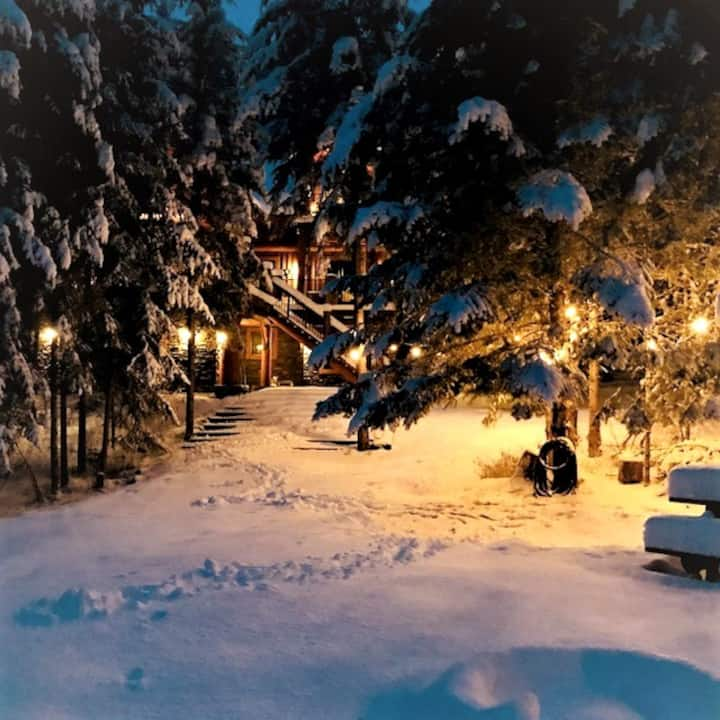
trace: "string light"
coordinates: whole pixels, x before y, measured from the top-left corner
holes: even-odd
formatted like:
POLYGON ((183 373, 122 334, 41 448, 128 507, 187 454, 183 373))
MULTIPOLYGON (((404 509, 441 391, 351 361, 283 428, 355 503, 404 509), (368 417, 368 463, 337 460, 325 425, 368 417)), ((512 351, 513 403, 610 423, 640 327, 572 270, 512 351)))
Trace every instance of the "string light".
POLYGON ((399 349, 397 344, 393 343, 388 348, 388 352, 392 354, 393 354, 397 353, 398 349, 399 349))
POLYGON ((349 355, 351 361, 355 363, 359 362, 362 356, 361 348, 355 347, 350 350, 349 355))
POLYGON ((417 346, 413 346, 410 350, 410 355, 412 359, 418 359, 422 356, 423 352, 421 347, 417 346))
POLYGON ((651 352, 653 352, 657 351, 658 347, 657 342, 653 339, 649 339, 645 344, 646 349, 651 352))
POLYGON ((566 307, 564 314, 567 320, 571 321, 575 321, 578 317, 578 308, 574 305, 570 305, 566 307))
POLYGON ((690 327, 691 331, 695 334, 700 336, 705 335, 709 332, 710 328, 710 321, 706 318, 701 316, 696 318, 691 322, 690 327))
POLYGON ((228 341, 228 334, 223 331, 217 331, 215 336, 216 338, 216 344, 218 348, 224 348, 228 341))

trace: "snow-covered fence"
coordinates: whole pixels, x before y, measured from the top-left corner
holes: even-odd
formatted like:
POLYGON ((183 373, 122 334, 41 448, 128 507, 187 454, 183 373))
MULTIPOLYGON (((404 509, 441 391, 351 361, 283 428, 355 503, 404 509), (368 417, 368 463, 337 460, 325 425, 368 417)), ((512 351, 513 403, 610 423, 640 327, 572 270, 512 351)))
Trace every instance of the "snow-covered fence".
POLYGON ((704 505, 707 511, 699 517, 677 516, 658 516, 649 518, 646 522, 644 536, 646 551, 679 556, 686 572, 697 577, 705 576, 708 581, 720 582, 720 466, 695 465, 674 468, 670 473, 668 481, 669 501, 704 505))

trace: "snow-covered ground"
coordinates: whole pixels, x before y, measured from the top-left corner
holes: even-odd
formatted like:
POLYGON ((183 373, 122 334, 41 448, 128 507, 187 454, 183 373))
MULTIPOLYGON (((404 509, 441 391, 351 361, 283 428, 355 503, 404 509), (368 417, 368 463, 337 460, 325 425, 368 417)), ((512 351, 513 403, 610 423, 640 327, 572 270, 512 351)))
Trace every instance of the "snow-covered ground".
POLYGON ((0 717, 10 720, 233 720, 237 719, 458 720, 718 720, 720 703, 720 588, 673 574, 674 565, 642 552, 642 526, 648 515, 665 512, 699 514, 699 509, 668 504, 661 486, 620 486, 612 458, 580 462, 584 480, 576 496, 536 500, 523 480, 482 477, 478 463, 536 448, 543 436, 540 422, 518 424, 506 417, 490 429, 482 425, 484 410, 468 407, 436 411, 414 429, 377 439, 393 447, 358 455, 344 436, 342 419, 312 425, 308 418, 323 389, 264 390, 239 400, 249 417, 237 439, 178 452, 136 485, 80 503, 0 521, 0 717))

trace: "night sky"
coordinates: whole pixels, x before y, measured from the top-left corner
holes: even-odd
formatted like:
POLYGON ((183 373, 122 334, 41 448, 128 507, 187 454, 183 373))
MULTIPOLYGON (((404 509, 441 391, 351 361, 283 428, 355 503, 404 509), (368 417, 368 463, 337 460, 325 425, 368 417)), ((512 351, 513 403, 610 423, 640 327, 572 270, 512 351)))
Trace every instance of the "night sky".
MULTIPOLYGON (((236 0, 228 2, 228 11, 229 17, 245 31, 250 32, 254 23, 258 16, 261 0, 236 0)), ((429 4, 430 0, 410 0, 410 6, 416 10, 424 9, 429 4)))

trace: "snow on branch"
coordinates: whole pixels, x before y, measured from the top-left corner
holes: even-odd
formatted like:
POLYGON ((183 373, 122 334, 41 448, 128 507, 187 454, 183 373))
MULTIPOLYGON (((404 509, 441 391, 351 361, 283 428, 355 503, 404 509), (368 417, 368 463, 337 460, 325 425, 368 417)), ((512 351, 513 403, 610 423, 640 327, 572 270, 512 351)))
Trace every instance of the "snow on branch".
POLYGON ((471 125, 477 122, 483 123, 487 134, 492 132, 496 133, 505 141, 509 141, 514 134, 513 125, 505 106, 494 100, 488 100, 480 96, 476 96, 463 101, 458 107, 458 120, 450 129, 449 143, 453 145, 464 139, 471 125))
POLYGON ((431 306, 424 323, 427 332, 431 332, 442 326, 448 326, 458 335, 469 326, 474 326, 485 323, 493 317, 493 312, 479 285, 474 284, 464 288, 447 293, 431 306))
POLYGON ((20 63, 17 57, 13 52, 5 50, 0 50, 0 87, 8 92, 10 97, 17 100, 20 96, 20 63))
POLYGON ((588 123, 574 126, 564 131, 558 138, 557 145, 561 149, 577 144, 590 144, 599 148, 614 134, 614 131, 607 119, 607 118, 600 116, 588 123))
POLYGON ((518 189, 517 195, 523 215, 527 217, 537 211, 541 212, 548 221, 555 222, 563 221, 570 225, 574 230, 578 230, 583 221, 593 213, 593 206, 585 188, 569 173, 555 169, 541 171, 534 175, 518 189))
POLYGON ((362 66, 358 42, 355 37, 347 36, 338 39, 333 45, 330 69, 333 74, 341 74, 350 70, 358 69, 362 66))
POLYGON ((409 55, 399 55, 384 63, 380 68, 372 91, 355 98, 355 103, 345 114, 338 128, 332 150, 324 161, 322 171, 324 176, 329 175, 347 163, 353 149, 363 132, 366 120, 374 105, 375 101, 402 82, 410 69, 416 66, 416 60, 409 55))
POLYGON ((349 332, 332 334, 327 337, 312 350, 308 362, 309 367, 316 369, 324 368, 328 362, 339 357, 350 347, 355 343, 357 339, 354 330, 349 332))
POLYGON ((354 243, 358 238, 366 236, 370 231, 378 229, 394 223, 404 227, 409 230, 424 215, 423 210, 418 204, 405 204, 389 201, 380 201, 371 206, 359 208, 349 232, 348 239, 349 244, 354 243))
POLYGON ((16 43, 19 47, 30 48, 32 37, 32 29, 27 17, 24 12, 20 9, 14 0, 0 0, 0 37, 9 38, 11 42, 16 43))
POLYGON ((561 371, 550 362, 537 356, 522 361, 517 358, 511 358, 508 362, 505 369, 508 375, 509 390, 513 396, 519 397, 524 395, 547 403, 551 403, 560 398, 563 393, 567 388, 567 382, 561 371))
POLYGON ((654 325, 655 314, 650 298, 650 288, 642 270, 634 264, 616 259, 608 259, 580 271, 574 278, 575 285, 585 294, 599 303, 605 311, 629 324, 645 328, 654 325))
POLYGON ((645 169, 639 173, 636 179, 635 186, 630 196, 632 202, 642 205, 646 203, 654 192, 656 188, 656 180, 655 173, 650 169, 645 169))

